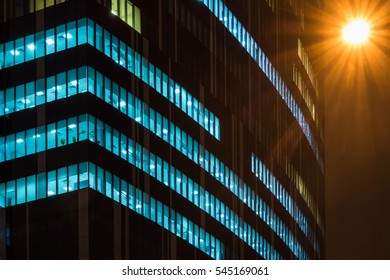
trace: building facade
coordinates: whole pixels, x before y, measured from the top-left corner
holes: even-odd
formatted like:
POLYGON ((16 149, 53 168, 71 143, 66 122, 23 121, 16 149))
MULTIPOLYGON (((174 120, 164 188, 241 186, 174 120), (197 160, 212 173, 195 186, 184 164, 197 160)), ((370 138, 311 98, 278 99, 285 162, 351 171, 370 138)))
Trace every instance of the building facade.
POLYGON ((0 258, 7 259, 317 259, 324 258, 324 191, 323 106, 318 63, 311 52, 316 23, 322 6, 316 1, 268 0, 251 1, 215 0, 44 0, 16 1, 2 0, 0 7, 0 249, 0 258))

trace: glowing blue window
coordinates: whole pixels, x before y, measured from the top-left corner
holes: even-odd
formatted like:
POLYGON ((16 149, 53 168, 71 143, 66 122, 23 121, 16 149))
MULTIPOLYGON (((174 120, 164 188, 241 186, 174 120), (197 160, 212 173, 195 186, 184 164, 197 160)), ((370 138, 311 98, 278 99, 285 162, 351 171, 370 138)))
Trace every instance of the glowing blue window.
POLYGON ((120 88, 120 102, 119 100, 120 111, 126 114, 127 110, 127 93, 125 89, 124 88, 120 88))
POLYGON ((105 172, 105 195, 110 198, 112 198, 112 174, 110 172, 106 171, 105 172))
POLYGON ((71 22, 66 24, 67 33, 64 36, 65 41, 66 39, 67 44, 67 48, 71 48, 76 46, 76 22, 74 21, 71 22))
POLYGON ((96 75, 96 96, 100 98, 102 98, 103 94, 103 75, 101 73, 97 72, 96 75))
POLYGON ((14 112, 15 110, 14 88, 11 88, 6 90, 5 95, 6 102, 5 103, 6 105, 4 110, 6 115, 7 114, 14 112))
POLYGON ((134 52, 132 48, 128 47, 127 48, 127 69, 132 73, 134 73, 134 52))
POLYGON ((112 102, 111 104, 114 108, 119 109, 119 88, 118 84, 114 83, 112 83, 112 102))
POLYGON ((161 71, 160 69, 156 67, 155 70, 155 88, 158 93, 161 93, 161 71))
POLYGON ((15 135, 10 135, 6 136, 6 160, 7 160, 15 158, 15 135))
MULTIPOLYGON (((79 19, 77 23, 77 28, 78 26, 77 33, 77 44, 80 45, 87 43, 87 33, 86 18, 82 18, 84 19, 79 19)), ((69 36, 68 34, 67 37, 72 36, 72 32, 69 32, 69 36)), ((67 39, 71 39, 73 38, 69 38, 67 39)))
MULTIPOLYGON (((50 171, 52 172, 48 172, 47 177, 48 182, 47 183, 47 197, 52 196, 57 194, 57 185, 56 187, 57 180, 56 171, 50 171)), ((60 177, 63 179, 65 179, 65 177, 63 176, 60 177)), ((63 175, 63 172, 61 172, 61 175, 63 175)), ((64 169, 63 167, 62 169, 64 169)))
POLYGON ((126 44, 124 42, 120 41, 120 45, 119 58, 119 62, 120 66, 125 67, 126 67, 126 44))
POLYGON ((19 64, 24 62, 25 61, 24 54, 25 56, 24 43, 24 37, 20 38, 15 41, 15 51, 14 49, 15 64, 19 64))
POLYGON ((127 144, 127 137, 125 135, 121 134, 120 137, 120 155, 122 159, 127 160, 128 151, 127 144))
MULTIPOLYGON (((56 52, 61 51, 66 49, 66 30, 65 25, 61 25, 56 27, 56 44, 55 42, 56 52)), ((53 43, 52 45, 54 45, 53 43)))
POLYGON ((78 127, 77 122, 77 118, 73 117, 75 118, 70 118, 68 121, 67 132, 68 130, 68 142, 69 144, 76 143, 78 140, 77 129, 78 127))
POLYGON ((56 84, 57 84, 56 89, 57 96, 56 99, 61 99, 66 97, 66 73, 64 72, 59 74, 58 74, 56 78, 57 79, 56 84))
POLYGON ((149 84, 149 78, 148 63, 147 58, 146 60, 143 56, 142 61, 142 80, 147 84, 149 84))
POLYGON ((56 91, 57 87, 56 83, 55 76, 50 76, 52 77, 48 77, 46 81, 47 84, 47 88, 46 93, 47 93, 46 97, 46 102, 50 102, 54 100, 56 100, 56 91))
POLYGON ((78 137, 79 141, 81 141, 86 140, 88 136, 87 137, 88 130, 87 119, 86 115, 83 115, 78 117, 79 126, 78 129, 78 137))
POLYGON ((92 22, 89 18, 88 21, 88 26, 87 30, 88 34, 88 44, 93 45, 91 46, 95 46, 94 38, 95 34, 94 29, 94 25, 93 20, 92 22))
POLYGON ((46 55, 51 54, 55 52, 55 42, 54 29, 50 29, 46 31, 46 37, 45 41, 46 49, 46 55))
MULTIPOLYGON (((128 202, 127 198, 128 190, 128 185, 126 181, 122 180, 121 181, 121 187, 120 196, 121 204, 122 204, 127 207, 128 207, 128 202)), ((154 210, 154 205, 155 201, 152 197, 151 200, 151 211, 154 210)), ((151 219, 155 222, 155 219, 154 221, 152 217, 151 219)), ((91 164, 92 163, 88 164, 91 165, 91 164)), ((90 168, 91 170, 91 167, 90 168)))
POLYGON ((175 144, 175 127, 171 122, 170 124, 170 129, 168 129, 169 133, 169 142, 171 146, 174 146, 175 144))
POLYGON ((180 89, 179 88, 175 89, 175 83, 170 77, 169 79, 169 83, 168 87, 169 94, 168 98, 171 103, 174 103, 175 101, 175 100, 174 96, 176 92, 180 93, 180 89))
POLYGON ((111 99, 112 101, 111 95, 112 93, 111 88, 111 84, 110 80, 106 77, 104 79, 104 99, 107 103, 111 104, 111 99))
POLYGON ((4 50, 4 44, 0 44, 0 70, 4 68, 5 55, 4 50))
POLYGON ((155 119, 155 112, 151 107, 149 110, 149 123, 150 121, 149 125, 150 131, 155 134, 156 134, 155 119))
POLYGON ((99 51, 103 52, 103 30, 101 26, 97 24, 96 25, 96 47, 99 51))
POLYGON ((228 28, 230 32, 233 32, 233 28, 234 28, 233 24, 233 20, 236 18, 233 16, 231 11, 229 11, 228 20, 228 28))
POLYGON ((25 109, 26 103, 26 101, 24 97, 25 96, 24 85, 20 85, 16 87, 16 110, 14 111, 19 111, 25 109))
POLYGON ((26 155, 25 144, 25 133, 24 131, 22 132, 18 132, 16 135, 16 146, 15 150, 16 154, 16 158, 25 156, 26 155))
POLYGON ((116 63, 119 63, 119 43, 118 38, 112 35, 111 42, 111 56, 109 55, 116 63))
POLYGON ((37 58, 41 57, 45 55, 45 36, 43 31, 39 32, 36 35, 35 51, 36 57, 37 58))
MULTIPOLYGON (((78 88, 77 88, 79 83, 77 80, 77 72, 74 68, 73 70, 68 71, 67 76, 67 95, 70 96, 74 95, 78 93, 78 88)), ((93 92, 93 91, 94 90, 90 91, 93 92)))
POLYGON ((139 78, 141 78, 141 56, 137 53, 135 53, 135 61, 134 59, 135 65, 135 70, 134 74, 139 78))
POLYGON ((14 58, 16 53, 15 50, 14 45, 14 41, 10 41, 12 42, 7 42, 5 45, 5 67, 9 67, 14 65, 14 58))
POLYGON ((237 18, 235 17, 233 17, 233 23, 231 28, 232 28, 231 30, 234 37, 237 38, 238 38, 238 34, 237 29, 238 27, 237 22, 237 18))
POLYGON ((96 187, 97 191, 103 194, 104 194, 105 189, 104 186, 104 170, 102 168, 98 167, 97 170, 97 185, 96 187))
POLYGON ((162 89, 162 93, 165 98, 168 98, 168 76, 164 73, 162 74, 163 80, 162 89))
POLYGON ((148 105, 142 103, 142 101, 139 102, 141 102, 142 118, 142 124, 145 128, 150 130, 149 126, 150 116, 149 110, 149 106, 146 106, 148 105))
POLYGON ((5 161, 5 137, 0 137, 0 162, 5 161))
POLYGON ((0 208, 5 208, 6 206, 6 185, 5 183, 1 183, 0 186, 0 208))
POLYGON ((48 133, 47 136, 47 148, 50 149, 55 148, 56 146, 56 137, 57 133, 56 129, 56 125, 53 123, 54 124, 49 124, 47 128, 48 133))
POLYGON ((0 115, 4 115, 5 103, 5 92, 2 90, 0 90, 0 115))
POLYGON ((37 175, 37 199, 41 199, 46 197, 47 195, 47 190, 46 177, 46 173, 41 173, 37 175))
POLYGON ((162 137, 167 143, 168 141, 168 134, 169 130, 168 121, 166 118, 163 118, 162 127, 162 136, 164 137, 162 137))
POLYGON ((67 127, 66 120, 62 120, 57 123, 57 146, 61 146, 66 145, 67 141, 67 127))
POLYGON ((15 205, 16 198, 15 187, 15 181, 11 181, 6 183, 6 206, 11 206, 15 205))

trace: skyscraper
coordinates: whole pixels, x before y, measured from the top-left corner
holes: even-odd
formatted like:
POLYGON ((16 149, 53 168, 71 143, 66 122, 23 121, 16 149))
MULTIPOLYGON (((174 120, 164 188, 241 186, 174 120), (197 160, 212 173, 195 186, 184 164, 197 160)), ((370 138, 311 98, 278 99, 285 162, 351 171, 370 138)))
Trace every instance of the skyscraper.
POLYGON ((264 0, 255 1, 187 0, 121 0, 15 1, 1 0, 0 52, 0 257, 22 259, 96 259, 100 258, 231 259, 316 259, 324 257, 324 184, 322 95, 314 59, 309 47, 316 17, 309 17, 320 10, 318 1, 264 0))

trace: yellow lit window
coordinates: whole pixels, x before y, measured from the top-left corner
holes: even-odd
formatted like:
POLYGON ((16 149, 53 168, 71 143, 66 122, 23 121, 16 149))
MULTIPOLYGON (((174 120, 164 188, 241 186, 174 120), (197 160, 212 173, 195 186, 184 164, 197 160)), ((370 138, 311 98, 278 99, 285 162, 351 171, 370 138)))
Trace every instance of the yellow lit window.
POLYGON ((114 15, 119 16, 120 19, 124 21, 138 32, 141 33, 141 13, 139 8, 135 6, 134 6, 132 2, 128 0, 112 0, 111 5, 111 11, 114 15))
POLYGON ((49 7, 54 5, 54 0, 46 0, 46 7, 49 7))

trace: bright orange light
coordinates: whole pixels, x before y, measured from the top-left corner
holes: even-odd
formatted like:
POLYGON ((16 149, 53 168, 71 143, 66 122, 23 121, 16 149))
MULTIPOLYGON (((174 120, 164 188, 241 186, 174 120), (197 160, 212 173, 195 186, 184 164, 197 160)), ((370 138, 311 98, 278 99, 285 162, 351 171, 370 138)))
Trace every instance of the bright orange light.
POLYGON ((368 40, 370 33, 370 28, 367 22, 363 20, 359 19, 360 20, 355 20, 350 23, 344 28, 343 32, 343 36, 344 40, 351 44, 357 45, 365 42, 368 40))

